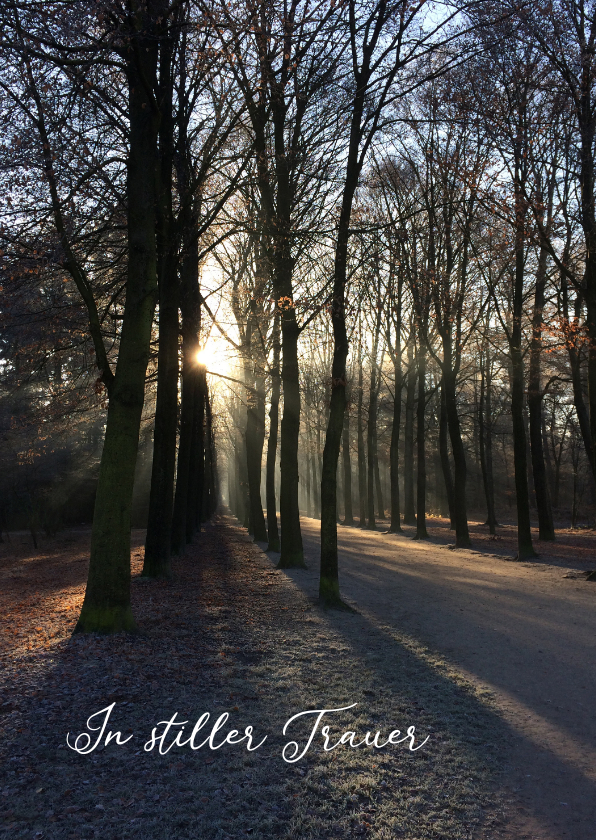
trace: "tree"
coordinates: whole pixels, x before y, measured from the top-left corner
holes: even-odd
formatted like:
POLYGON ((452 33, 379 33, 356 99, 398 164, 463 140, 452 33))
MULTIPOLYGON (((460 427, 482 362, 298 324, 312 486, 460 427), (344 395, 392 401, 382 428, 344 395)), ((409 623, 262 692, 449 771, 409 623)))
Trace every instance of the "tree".
POLYGON ((94 513, 89 578, 77 630, 109 632, 135 629, 130 607, 130 512, 153 317, 157 293, 155 218, 156 195, 157 140, 161 116, 158 97, 158 55, 171 23, 167 5, 160 0, 148 0, 125 7, 117 5, 89 10, 82 4, 64 32, 58 8, 44 8, 39 14, 35 4, 10 4, 5 10, 5 20, 27 79, 32 109, 28 110, 43 149, 43 165, 55 226, 64 256, 63 261, 85 303, 99 371, 109 397, 105 439, 101 460, 94 513), (110 368, 92 282, 72 244, 65 213, 69 202, 62 198, 43 99, 36 75, 37 67, 67 80, 76 89, 81 87, 88 65, 104 66, 124 79, 127 87, 128 153, 126 172, 126 227, 128 251, 122 324, 118 339, 118 356, 115 372, 110 368))
POLYGON ((321 564, 319 596, 327 606, 342 606, 339 590, 337 546, 337 496, 336 477, 346 400, 346 362, 349 349, 346 324, 346 283, 348 247, 352 209, 358 182, 372 142, 382 125, 386 107, 396 94, 394 84, 399 72, 408 67, 425 52, 436 50, 435 35, 444 25, 432 26, 422 35, 418 32, 414 35, 414 22, 419 20, 425 2, 412 6, 402 0, 374 2, 370 7, 362 8, 353 0, 348 0, 346 38, 349 42, 351 54, 350 77, 350 93, 345 105, 349 130, 349 135, 335 243, 335 259, 331 318, 333 326, 334 348, 331 376, 331 400, 323 460, 321 487, 321 564))
POLYGON ((282 9, 269 0, 263 0, 255 5, 247 4, 232 8, 223 3, 210 10, 221 33, 221 43, 243 98, 252 133, 264 236, 269 246, 274 296, 280 309, 282 354, 281 378, 283 397, 280 446, 281 490, 280 502, 281 536, 280 567, 304 566, 298 499, 298 448, 300 424, 300 402, 298 348, 300 329, 294 298, 294 270, 300 243, 298 236, 301 224, 321 213, 320 195, 332 157, 335 138, 329 129, 335 118, 331 110, 321 107, 328 95, 327 86, 334 76, 340 52, 332 35, 338 11, 333 5, 312 7, 297 0, 282 9))

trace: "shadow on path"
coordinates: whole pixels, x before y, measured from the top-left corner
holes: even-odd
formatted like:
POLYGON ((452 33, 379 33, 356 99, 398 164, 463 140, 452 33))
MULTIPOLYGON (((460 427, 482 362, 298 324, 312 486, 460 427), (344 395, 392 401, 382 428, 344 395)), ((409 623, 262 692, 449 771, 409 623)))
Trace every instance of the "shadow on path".
MULTIPOLYGON (((499 760, 507 774, 507 787, 521 803, 511 819, 511 837, 533 837, 551 840, 593 840, 596 835, 596 725, 591 706, 596 692, 596 678, 593 667, 596 633, 595 593, 583 582, 562 579, 560 569, 514 564, 494 558, 449 551, 428 543, 415 543, 403 537, 339 528, 341 593, 362 613, 357 619, 338 613, 326 613, 326 619, 341 632, 357 654, 367 657, 380 683, 403 676, 403 646, 436 677, 416 683, 414 691, 419 703, 448 724, 446 710, 452 707, 453 678, 456 672, 492 696, 485 706, 475 697, 476 713, 466 712, 462 733, 464 742, 481 746, 492 701, 504 720, 498 725, 492 720, 493 737, 497 733, 502 747, 499 760)), ((312 600, 316 597, 318 585, 318 521, 305 519, 302 526, 309 571, 291 573, 291 577, 312 600)))

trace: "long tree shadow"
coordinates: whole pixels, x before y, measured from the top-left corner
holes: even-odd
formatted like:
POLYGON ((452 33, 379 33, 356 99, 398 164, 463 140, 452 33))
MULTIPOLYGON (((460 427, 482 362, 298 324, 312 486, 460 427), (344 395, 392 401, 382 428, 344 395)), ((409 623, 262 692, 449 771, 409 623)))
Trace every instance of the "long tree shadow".
MULTIPOLYGON (((7 662, 3 692, 14 705, 4 718, 3 768, 7 837, 29 837, 40 831, 44 838, 215 838, 264 837, 305 838, 429 838, 498 837, 496 822, 480 828, 501 773, 512 732, 489 705, 412 644, 397 639, 363 615, 320 613, 287 574, 280 572, 231 519, 226 517, 207 527, 185 557, 174 562, 174 582, 134 582, 134 610, 144 634, 137 637, 76 637, 50 654, 7 662), (352 706, 328 717, 331 744, 347 729, 360 734, 415 727, 416 744, 430 740, 414 753, 403 744, 353 749, 345 743, 328 752, 319 732, 301 760, 290 764, 281 754, 289 740, 305 746, 314 716, 301 716, 282 731, 289 718, 303 711, 352 706), (254 744, 267 735, 266 743, 251 753, 241 744, 191 750, 190 746, 145 750, 153 727, 177 714, 172 731, 185 720, 185 738, 198 718, 208 711, 211 719, 201 732, 206 738, 219 715, 229 714, 214 742, 219 745, 232 726, 243 734, 246 726, 254 726, 254 744), (64 737, 85 732, 88 717, 113 703, 108 727, 134 738, 120 746, 113 742, 82 756, 67 748, 64 737)), ((290 576, 300 583, 308 573, 298 571, 290 576)))
MULTIPOLYGON (((468 666, 468 674, 493 687, 509 691, 512 712, 524 717, 522 729, 503 720, 492 699, 460 684, 459 668, 448 664, 438 650, 449 651, 451 643, 466 641, 472 649, 482 631, 490 631, 490 645, 507 658, 518 656, 521 662, 537 657, 550 672, 548 679, 557 681, 557 671, 569 658, 570 633, 558 635, 561 629, 551 615, 541 615, 543 594, 527 598, 511 592, 504 606, 504 627, 489 626, 495 618, 459 610, 458 604, 479 599, 479 589, 494 599, 494 582, 474 580, 447 570, 452 593, 446 596, 446 579, 439 574, 422 575, 414 564, 391 568, 392 580, 383 572, 384 559, 365 556, 371 545, 356 536, 350 562, 346 545, 341 546, 343 591, 360 610, 361 616, 350 618, 329 612, 325 617, 361 658, 366 659, 380 686, 390 680, 399 692, 415 675, 417 703, 434 712, 444 728, 462 734, 464 743, 483 745, 485 731, 491 734, 489 740, 503 744, 496 763, 515 777, 521 798, 531 812, 530 820, 555 837, 592 838, 596 819, 593 765, 594 747, 586 717, 563 718, 553 704, 538 702, 521 664, 514 685, 504 682, 498 666, 488 655, 468 666), (429 631, 423 616, 432 616, 434 605, 451 618, 433 651, 428 649, 429 631), (530 628, 525 638, 508 638, 507 620, 521 610, 530 628), (552 636, 553 651, 539 650, 545 633, 552 636), (462 717, 452 717, 453 706, 466 710, 462 717), (538 625, 543 635, 537 636, 538 625)), ((587 690, 593 678, 589 645, 579 646, 568 678, 587 690)), ((311 600, 316 596, 316 572, 291 575, 311 600)), ((315 565, 316 535, 305 539, 311 567, 315 565)))
POLYGON ((575 604, 556 591, 530 588, 519 589, 496 576, 490 565, 437 568, 436 564, 429 570, 423 554, 419 563, 408 546, 408 560, 398 564, 386 555, 367 556, 371 544, 356 540, 353 547, 342 546, 344 585, 372 615, 398 629, 413 627, 422 639, 431 640, 436 632, 436 613, 440 611, 442 651, 450 651, 454 645, 469 656, 476 676, 515 695, 519 701, 564 730, 565 735, 585 740, 585 721, 573 713, 563 722, 555 704, 536 703, 534 682, 518 678, 527 667, 539 663, 545 678, 545 690, 554 691, 557 680, 564 693, 564 680, 581 688, 586 705, 596 687, 592 663, 596 622, 588 589, 581 611, 576 605, 572 623, 568 614, 575 604), (503 656, 518 669, 503 670, 503 656), (495 650, 493 656, 482 655, 487 648, 495 650))

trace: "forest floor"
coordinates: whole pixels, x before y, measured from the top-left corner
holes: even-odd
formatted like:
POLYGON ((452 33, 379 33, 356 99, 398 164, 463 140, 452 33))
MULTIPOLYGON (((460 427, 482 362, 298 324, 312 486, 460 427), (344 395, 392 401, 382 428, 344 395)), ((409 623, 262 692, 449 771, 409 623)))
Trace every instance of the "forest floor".
POLYGON ((89 533, 68 532, 43 540, 35 552, 28 534, 15 535, 0 547, 0 812, 3 838, 208 839, 280 837, 296 840, 363 837, 372 840, 435 840, 521 838, 594 840, 593 718, 594 584, 562 575, 575 574, 554 564, 521 564, 378 533, 340 527, 342 591, 358 613, 324 612, 316 605, 317 521, 303 520, 310 570, 281 573, 230 516, 219 515, 175 566, 172 582, 146 582, 140 578, 143 531, 133 531, 133 609, 142 633, 136 636, 71 636, 85 589, 89 533), (283 734, 284 723, 300 711, 351 706, 326 716, 333 744, 345 730, 383 733, 415 726, 416 752, 403 744, 352 749, 346 743, 327 753, 319 733, 302 759, 290 764, 281 758, 285 743, 297 739, 304 748, 314 717, 300 718, 283 734), (254 727, 254 747, 267 735, 264 745, 248 753, 244 742, 215 749, 173 746, 165 755, 143 749, 153 728, 176 713, 186 724, 185 737, 203 712, 212 714, 196 739, 200 744, 223 711, 231 716, 213 742, 219 744, 230 728, 254 727), (90 716, 114 703, 107 727, 134 738, 81 755, 68 748, 90 716))

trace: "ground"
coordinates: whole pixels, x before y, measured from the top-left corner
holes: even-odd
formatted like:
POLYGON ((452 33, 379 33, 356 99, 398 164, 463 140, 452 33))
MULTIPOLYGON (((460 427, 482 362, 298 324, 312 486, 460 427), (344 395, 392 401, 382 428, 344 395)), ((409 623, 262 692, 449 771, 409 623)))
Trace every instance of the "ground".
MULTIPOLYGON (((413 528, 401 536, 339 528, 342 592, 374 626, 394 641, 412 640, 426 648, 425 660, 438 656, 489 698, 505 728, 508 801, 515 801, 502 834, 514 838, 526 836, 543 840, 593 840, 596 836, 596 721, 591 711, 596 690, 594 655, 596 651, 596 583, 586 581, 587 570, 596 568, 596 535, 592 532, 560 532, 556 543, 535 543, 541 553, 536 563, 511 562, 515 549, 514 528, 502 527, 499 541, 488 540, 479 522, 471 528, 476 549, 499 547, 500 555, 477 550, 457 552, 435 542, 450 539, 445 523, 433 523, 433 542, 412 541, 413 528)), ((316 561, 318 545, 318 521, 303 521, 311 579, 301 584, 312 593, 316 592, 316 561)))
MULTIPOLYGON (((308 839, 362 837, 374 840, 527 837, 550 840, 594 838, 594 723, 589 704, 594 695, 593 659, 596 586, 578 575, 591 564, 571 543, 575 535, 564 535, 548 555, 535 564, 521 564, 479 553, 451 551, 436 542, 451 540, 443 522, 431 522, 434 543, 416 543, 407 538, 340 527, 342 593, 357 613, 323 612, 316 603, 317 521, 303 519, 309 570, 276 571, 275 559, 255 546, 233 518, 221 513, 175 566, 171 583, 147 582, 139 577, 143 532, 133 532, 133 610, 142 631, 137 637, 71 636, 84 591, 89 534, 70 532, 43 541, 36 553, 25 533, 0 546, 0 614, 3 618, 0 682, 0 806, 6 838, 210 838, 271 837, 308 839), (186 734, 205 711, 212 715, 203 732, 225 711, 230 715, 215 745, 233 728, 254 727, 254 746, 267 735, 264 745, 248 753, 244 742, 215 749, 173 746, 166 754, 144 750, 154 726, 178 713, 177 721, 187 721, 186 734), (283 725, 299 711, 352 706, 329 715, 330 745, 345 731, 381 733, 385 742, 390 731, 414 726, 414 752, 405 743, 352 749, 346 743, 327 753, 319 733, 304 756, 292 764, 283 760, 283 746, 294 739, 304 748, 313 717, 293 721, 284 736, 283 725), (80 755, 69 748, 91 715, 112 705, 108 727, 133 739, 80 755)), ((502 541, 489 544, 492 551, 509 549, 507 528, 502 541)), ((594 535, 585 533, 578 542, 594 544, 594 535)))

